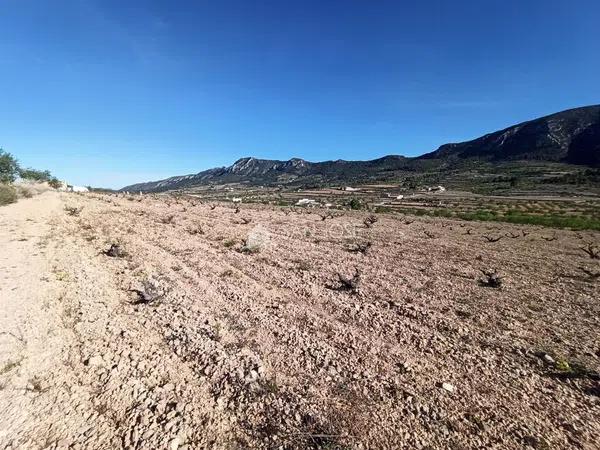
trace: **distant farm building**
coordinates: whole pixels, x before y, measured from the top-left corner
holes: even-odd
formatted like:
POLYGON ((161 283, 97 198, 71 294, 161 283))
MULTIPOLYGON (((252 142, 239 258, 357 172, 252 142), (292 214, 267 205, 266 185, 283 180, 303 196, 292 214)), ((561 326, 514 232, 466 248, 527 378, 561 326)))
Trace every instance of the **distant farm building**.
POLYGON ((446 191, 446 188, 440 185, 441 186, 429 187, 428 186, 427 191, 432 192, 442 192, 446 191))
POLYGON ((318 204, 318 202, 312 199, 304 198, 297 201, 296 206, 317 206, 318 204))
POLYGON ((404 195, 400 194, 400 195, 389 193, 387 193, 387 198, 394 198, 392 199, 400 200, 404 198, 404 195))

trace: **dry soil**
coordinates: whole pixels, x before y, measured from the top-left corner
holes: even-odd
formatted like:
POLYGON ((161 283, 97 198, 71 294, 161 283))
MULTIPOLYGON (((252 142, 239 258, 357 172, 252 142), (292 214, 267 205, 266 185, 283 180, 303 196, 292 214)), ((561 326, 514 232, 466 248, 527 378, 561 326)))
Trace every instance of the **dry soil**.
POLYGON ((372 224, 363 223, 370 213, 285 209, 254 205, 211 204, 188 198, 60 194, 49 192, 0 209, 0 449, 91 449, 312 448, 595 449, 600 448, 600 263, 580 248, 600 244, 599 233, 385 215, 372 224), (484 286, 482 270, 498 272, 501 287, 484 286))

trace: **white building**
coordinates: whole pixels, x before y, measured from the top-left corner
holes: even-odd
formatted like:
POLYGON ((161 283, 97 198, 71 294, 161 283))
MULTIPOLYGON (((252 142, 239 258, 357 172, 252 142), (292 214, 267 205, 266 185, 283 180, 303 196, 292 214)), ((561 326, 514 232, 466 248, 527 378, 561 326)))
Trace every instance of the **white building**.
POLYGON ((426 189, 430 192, 442 192, 446 191, 446 188, 440 185, 438 186, 433 187, 429 187, 426 189))
POLYGON ((318 204, 315 200, 306 198, 304 198, 297 201, 296 206, 315 206, 318 204))

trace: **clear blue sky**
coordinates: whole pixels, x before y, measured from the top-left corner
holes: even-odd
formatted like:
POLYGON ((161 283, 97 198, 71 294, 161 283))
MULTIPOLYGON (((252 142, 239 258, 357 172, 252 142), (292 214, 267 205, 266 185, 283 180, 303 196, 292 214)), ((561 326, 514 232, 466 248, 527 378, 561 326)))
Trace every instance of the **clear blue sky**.
POLYGON ((596 0, 471 0, 406 2, 369 0, 267 1, 248 0, 188 1, 0 0, 0 146, 16 155, 24 165, 49 169, 60 177, 77 184, 114 187, 226 165, 243 156, 286 159, 296 156, 311 160, 338 159, 368 159, 388 154, 419 155, 445 143, 465 140, 525 120, 572 107, 600 103, 600 2, 596 0))

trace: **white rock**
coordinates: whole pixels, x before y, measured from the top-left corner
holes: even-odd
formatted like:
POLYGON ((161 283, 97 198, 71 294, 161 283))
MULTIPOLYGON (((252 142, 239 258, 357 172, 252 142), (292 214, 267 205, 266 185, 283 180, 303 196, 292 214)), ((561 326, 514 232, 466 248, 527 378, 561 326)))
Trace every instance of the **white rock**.
POLYGON ((544 354, 543 358, 544 360, 547 364, 553 365, 555 364, 555 360, 549 355, 548 354, 544 354))
POLYGON ((409 372, 411 371, 411 367, 409 363, 406 361, 402 361, 404 362, 400 362, 398 365, 401 371, 405 372, 409 372))
POLYGON ((101 356, 100 355, 96 355, 88 359, 88 365, 93 366, 102 366, 104 362, 101 356))
POLYGON ((444 382, 445 383, 442 383, 441 387, 445 390, 451 393, 454 392, 455 388, 452 384, 444 382))

